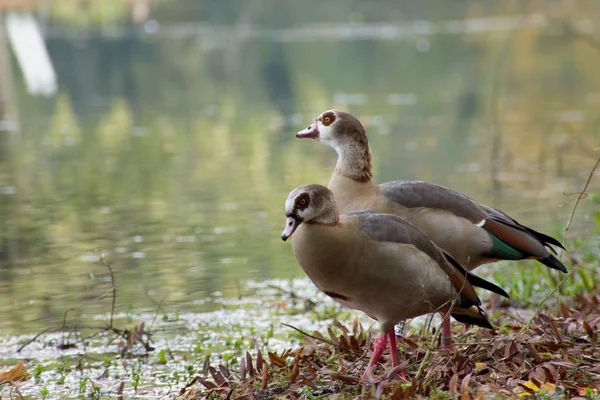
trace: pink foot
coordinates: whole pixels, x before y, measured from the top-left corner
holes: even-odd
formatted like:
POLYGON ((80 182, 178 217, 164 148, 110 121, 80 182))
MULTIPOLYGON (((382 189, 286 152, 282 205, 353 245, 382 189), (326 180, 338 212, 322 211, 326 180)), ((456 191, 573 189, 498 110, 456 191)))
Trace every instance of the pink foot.
POLYGON ((366 369, 361 378, 361 380, 368 380, 368 379, 382 355, 384 351, 387 346, 387 338, 386 334, 382 334, 375 342, 372 356, 366 369))

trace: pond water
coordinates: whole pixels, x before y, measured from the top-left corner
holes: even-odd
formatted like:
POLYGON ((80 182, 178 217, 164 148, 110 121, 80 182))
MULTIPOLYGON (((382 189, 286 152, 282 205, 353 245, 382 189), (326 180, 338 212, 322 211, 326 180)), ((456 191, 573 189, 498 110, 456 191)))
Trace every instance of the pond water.
MULTIPOLYGON (((368 7, 360 2, 328 1, 299 6, 297 2, 250 1, 236 9, 186 1, 180 6, 159 3, 142 22, 80 25, 53 16, 46 21, 47 47, 58 77, 59 93, 49 99, 28 96, 17 62, 11 58, 12 104, 21 129, 0 132, 0 335, 33 333, 66 319, 73 321, 106 314, 110 309, 110 276, 100 257, 112 266, 117 284, 116 312, 152 313, 160 302, 167 309, 184 313, 219 310, 221 303, 195 300, 237 296, 248 280, 302 278, 288 243, 280 241, 286 193, 302 183, 327 183, 335 162, 335 153, 316 142, 296 140, 295 133, 325 109, 340 108, 358 115, 367 127, 373 153, 376 180, 417 179, 443 184, 503 210, 534 228, 559 236, 570 210, 572 194, 580 190, 599 152, 600 53, 581 38, 600 29, 592 10, 574 10, 567 16, 559 10, 524 10, 515 5, 476 6, 474 2, 456 2, 452 9, 441 2, 426 9, 413 2, 401 13, 391 1, 368 7)), ((570 235, 598 235, 593 220, 593 200, 583 200, 570 235)), ((599 178, 591 183, 590 192, 600 190, 599 178)))

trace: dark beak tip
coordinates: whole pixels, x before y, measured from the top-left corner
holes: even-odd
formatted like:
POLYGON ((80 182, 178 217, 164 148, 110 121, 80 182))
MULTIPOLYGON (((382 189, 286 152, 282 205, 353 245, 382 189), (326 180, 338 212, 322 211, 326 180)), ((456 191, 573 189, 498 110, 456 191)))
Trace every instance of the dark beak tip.
POLYGON ((283 235, 282 233, 281 238, 283 241, 287 241, 288 237, 284 234, 283 235))

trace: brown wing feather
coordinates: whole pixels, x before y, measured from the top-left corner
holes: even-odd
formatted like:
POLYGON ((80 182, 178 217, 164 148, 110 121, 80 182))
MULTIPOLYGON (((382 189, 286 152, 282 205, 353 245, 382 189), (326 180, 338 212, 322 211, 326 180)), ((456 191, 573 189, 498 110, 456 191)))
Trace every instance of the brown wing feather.
POLYGON ((364 231, 372 238, 379 241, 401 243, 414 245, 418 249, 426 254, 434 260, 444 271, 449 277, 455 287, 466 299, 474 304, 480 304, 480 301, 472 285, 467 281, 466 276, 462 274, 449 263, 441 251, 426 235, 413 225, 407 221, 395 215, 377 213, 368 211, 350 213, 362 217, 363 227, 364 231))
POLYGON ((508 245, 520 251, 528 254, 537 258, 544 258, 550 255, 546 248, 542 244, 539 240, 526 231, 522 230, 517 226, 513 226, 490 219, 486 219, 483 228, 497 237, 508 245))
POLYGON ((440 209, 448 211, 459 217, 465 218, 475 224, 479 223, 487 216, 484 208, 470 198, 466 196, 439 185, 420 181, 397 181, 385 183, 380 185, 383 195, 390 200, 406 208, 425 208, 440 209))
POLYGON ((513 248, 539 258, 546 258, 549 254, 546 248, 552 245, 564 248, 560 242, 553 238, 535 231, 521 224, 503 212, 478 203, 466 196, 439 185, 420 181, 398 181, 381 184, 382 194, 388 199, 402 206, 409 208, 417 208, 421 207, 446 210, 459 217, 464 218, 475 224, 480 225, 485 219, 485 223, 482 227, 513 248))

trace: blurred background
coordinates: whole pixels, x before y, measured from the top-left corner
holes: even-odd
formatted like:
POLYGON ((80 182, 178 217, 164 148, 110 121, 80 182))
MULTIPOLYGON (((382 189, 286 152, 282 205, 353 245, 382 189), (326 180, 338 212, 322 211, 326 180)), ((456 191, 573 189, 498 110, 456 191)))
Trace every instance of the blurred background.
MULTIPOLYGON (((85 314, 106 313, 107 271, 96 263, 102 255, 114 268, 118 285, 118 311, 153 309, 162 297, 175 309, 201 311, 212 306, 193 302, 212 294, 234 296, 243 280, 301 277, 289 244, 280 241, 284 200, 291 189, 303 183, 327 183, 335 162, 334 152, 316 142, 296 140, 295 134, 325 109, 338 108, 357 114, 367 128, 373 152, 376 182, 412 178, 445 185, 503 210, 532 227, 559 237, 570 211, 573 194, 580 191, 597 157, 600 141, 600 11, 596 1, 490 1, 228 0, 0 0, 0 330, 10 334, 29 332, 62 319, 65 309, 86 304, 85 314)), ((593 195, 582 201, 570 235, 582 238, 598 238, 598 197, 593 195)), ((594 179, 588 192, 600 191, 599 179, 594 179)))

